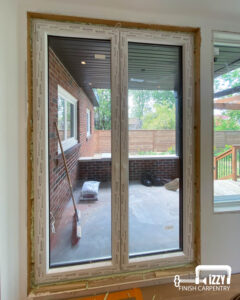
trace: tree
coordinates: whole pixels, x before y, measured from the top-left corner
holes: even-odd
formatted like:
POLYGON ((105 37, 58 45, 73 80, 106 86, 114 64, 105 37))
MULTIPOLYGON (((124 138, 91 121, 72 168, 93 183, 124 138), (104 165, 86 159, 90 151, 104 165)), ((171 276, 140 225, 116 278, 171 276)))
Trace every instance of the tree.
POLYGON ((99 102, 99 106, 94 108, 94 111, 95 129, 100 130, 110 130, 111 128, 111 90, 109 89, 96 89, 95 92, 97 94, 99 102))
POLYGON ((214 129, 215 131, 240 130, 240 111, 234 110, 226 110, 228 111, 224 111, 221 116, 215 116, 214 119, 214 129))
POLYGON ((155 104, 163 105, 171 108, 175 107, 176 100, 173 91, 150 90, 149 90, 129 90, 129 97, 131 100, 130 111, 130 115, 132 118, 136 118, 142 121, 143 121, 144 115, 152 111, 153 108, 155 104))
MULTIPOLYGON (((214 117, 214 128, 216 131, 225 130, 240 130, 240 111, 238 110, 225 110, 221 113, 221 117, 217 116, 214 117)), ((214 79, 214 92, 216 92, 238 86, 240 86, 240 68, 238 68, 219 76, 218 77, 214 79)), ((228 97, 233 95, 229 95, 225 97, 228 97)))
POLYGON ((144 114, 151 109, 150 106, 151 95, 150 91, 146 90, 129 90, 129 98, 131 99, 131 103, 129 106, 129 113, 132 118, 136 118, 141 121, 142 121, 144 114))
MULTIPOLYGON (((141 121, 141 125, 144 120, 144 129, 171 129, 169 127, 175 128, 175 104, 176 100, 173 91, 147 90, 129 90, 129 117, 136 118, 141 121), (150 124, 148 128, 147 121, 148 120, 150 124), (154 122, 156 122, 156 128, 154 128, 154 122), (160 114, 159 119, 157 116, 158 112, 160 114), (159 120, 161 116, 162 120, 159 120), (151 120, 152 117, 155 120, 151 120)), ((97 95, 99 102, 99 106, 95 108, 95 128, 98 130, 107 130, 111 129, 111 90, 107 89, 96 89, 95 92, 97 95)))
POLYGON ((174 91, 169 91, 153 90, 151 93, 152 97, 156 103, 160 104, 165 105, 172 108, 173 107, 175 107, 176 103, 176 99, 174 93, 174 91))
POLYGON ((146 115, 143 119, 143 124, 142 128, 145 129, 152 130, 150 129, 156 130, 171 129, 175 129, 176 125, 175 107, 169 107, 168 105, 164 104, 155 103, 154 106, 154 110, 146 114, 146 115))
MULTIPOLYGON (((240 68, 233 70, 217 77, 214 80, 214 91, 215 93, 225 89, 232 88, 238 86, 240 86, 240 68)), ((232 95, 228 95, 227 97, 231 96, 232 95)))

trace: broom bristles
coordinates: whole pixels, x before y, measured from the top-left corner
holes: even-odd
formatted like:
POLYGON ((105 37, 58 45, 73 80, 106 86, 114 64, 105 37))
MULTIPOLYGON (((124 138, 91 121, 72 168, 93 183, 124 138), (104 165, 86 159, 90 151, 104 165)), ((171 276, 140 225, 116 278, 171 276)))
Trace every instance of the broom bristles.
POLYGON ((80 239, 82 235, 82 233, 81 226, 79 222, 77 222, 76 227, 77 227, 76 230, 76 235, 78 239, 80 239))

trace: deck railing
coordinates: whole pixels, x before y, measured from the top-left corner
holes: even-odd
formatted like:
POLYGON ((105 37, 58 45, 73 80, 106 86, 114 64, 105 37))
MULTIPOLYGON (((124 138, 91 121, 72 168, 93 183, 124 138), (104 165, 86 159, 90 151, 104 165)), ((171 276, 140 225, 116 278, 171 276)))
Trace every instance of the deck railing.
POLYGON ((214 157, 214 180, 220 179, 224 180, 225 179, 231 179, 235 181, 236 181, 239 176, 240 178, 240 145, 233 145, 232 148, 219 155, 214 157))

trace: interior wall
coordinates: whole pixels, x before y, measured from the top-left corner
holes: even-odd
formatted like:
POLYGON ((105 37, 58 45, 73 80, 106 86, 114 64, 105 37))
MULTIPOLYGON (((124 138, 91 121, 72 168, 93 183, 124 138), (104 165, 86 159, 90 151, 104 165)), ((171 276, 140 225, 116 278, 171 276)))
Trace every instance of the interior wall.
POLYGON ((19 143, 18 134, 18 79, 17 40, 17 1, 13 0, 11 1, 2 1, 0 5, 0 90, 0 235, 1 239, 0 246, 0 267, 1 271, 0 278, 0 299, 18 299, 19 281, 19 256, 18 252, 19 248, 19 215, 18 213, 19 203, 18 156, 19 143))
POLYGON ((202 169, 201 180, 201 192, 202 250, 201 248, 202 263, 209 264, 230 264, 235 272, 240 272, 240 261, 239 257, 240 241, 239 231, 240 225, 240 214, 224 214, 214 215, 212 208, 212 158, 211 153, 212 133, 212 97, 211 68, 212 63, 211 30, 226 30, 240 32, 239 12, 240 12, 239 2, 234 0, 194 1, 184 0, 180 3, 176 0, 149 0, 147 7, 145 1, 139 0, 128 1, 92 0, 87 1, 79 0, 43 0, 39 1, 21 0, 18 9, 17 0, 1 1, 1 37, 2 35, 0 61, 1 107, 0 111, 1 132, 1 184, 1 236, 4 241, 1 245, 1 283, 3 300, 26 299, 26 267, 27 253, 26 249, 27 239, 26 216, 27 209, 26 202, 26 134, 27 107, 26 86, 26 64, 27 54, 26 45, 27 31, 26 12, 31 11, 60 14, 151 23, 201 27, 202 40, 201 55, 201 132, 201 165, 202 169))

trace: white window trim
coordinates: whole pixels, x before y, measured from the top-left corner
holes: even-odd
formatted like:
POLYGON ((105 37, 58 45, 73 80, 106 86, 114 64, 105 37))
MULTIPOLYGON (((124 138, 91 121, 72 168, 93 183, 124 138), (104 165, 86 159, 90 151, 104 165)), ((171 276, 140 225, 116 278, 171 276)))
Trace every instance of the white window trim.
POLYGON ((33 86, 34 118, 34 168, 35 172, 34 183, 34 248, 35 284, 39 284, 97 276, 109 275, 129 271, 187 264, 193 261, 194 243, 193 183, 193 143, 194 139, 193 118, 194 102, 193 35, 189 33, 125 29, 118 29, 102 26, 96 26, 48 21, 35 19, 32 23, 33 41, 33 86), (121 154, 119 150, 120 146, 119 142, 112 143, 112 190, 115 190, 112 194, 112 261, 49 269, 48 263, 49 259, 49 227, 48 152, 48 72, 47 39, 48 35, 87 38, 107 39, 111 41, 111 80, 112 102, 112 119, 116 121, 112 123, 112 140, 114 136, 126 135, 127 131, 123 129, 126 125, 128 129, 127 115, 126 102, 121 107, 122 111, 120 111, 120 100, 127 101, 127 78, 126 73, 127 63, 126 58, 123 54, 124 48, 126 49, 127 41, 134 41, 165 44, 179 45, 183 47, 183 125, 184 177, 183 218, 184 244, 183 251, 132 259, 128 259, 128 201, 126 187, 124 193, 120 194, 120 154, 124 167, 128 168, 128 160, 126 148, 127 139, 121 145, 121 154), (119 55, 119 41, 120 35, 126 41, 119 55), (121 84, 119 88, 119 66, 121 66, 121 84), (125 245, 119 249, 119 240, 124 241, 125 245), (120 128, 120 119, 122 123, 120 128))
POLYGON ((120 116, 119 85, 117 81, 112 79, 118 77, 119 57, 119 33, 114 28, 102 27, 100 31, 98 26, 93 26, 81 24, 65 23, 34 19, 32 23, 33 55, 33 106, 34 115, 33 122, 34 129, 33 133, 34 147, 34 173, 39 175, 34 177, 34 255, 32 259, 34 260, 34 281, 36 285, 41 284, 87 277, 108 275, 119 272, 120 261, 119 244, 119 240, 117 237, 120 231, 120 211, 119 190, 120 174, 119 169, 120 165, 119 144, 112 144, 112 189, 116 192, 111 194, 111 202, 112 212, 115 217, 111 222, 112 250, 112 259, 111 261, 58 268, 49 268, 49 187, 48 164, 48 58, 48 36, 51 35, 69 37, 90 38, 107 40, 111 40, 111 71, 112 117, 116 120, 112 126, 112 135, 119 135, 120 125, 120 116))
POLYGON ((87 121, 86 119, 87 123, 87 131, 86 134, 88 139, 91 135, 91 114, 90 109, 87 108, 86 111, 86 115, 87 121))
MULTIPOLYGON (((62 142, 63 150, 65 151, 69 149, 78 143, 77 136, 77 99, 74 97, 67 91, 62 87, 59 84, 58 86, 58 98, 60 97, 64 100, 65 110, 65 131, 64 133, 65 137, 63 141, 62 142), (67 121, 67 111, 66 106, 67 102, 68 102, 74 105, 74 136, 70 138, 67 139, 66 135, 67 121)), ((58 142, 58 154, 62 153, 61 152, 60 146, 58 142)))
MULTIPOLYGON (((154 32, 135 30, 121 29, 120 38, 122 42, 120 49, 121 65, 123 66, 121 70, 121 97, 123 102, 121 106, 121 128, 124 128, 128 122, 128 110, 124 108, 128 106, 128 57, 123 53, 128 51, 128 42, 134 42, 155 44, 176 45, 182 46, 183 84, 183 163, 183 251, 170 253, 133 258, 129 258, 128 243, 128 207, 128 190, 123 187, 128 185, 128 178, 123 174, 121 178, 122 189, 121 198, 121 241, 122 269, 126 271, 132 271, 156 267, 170 266, 189 263, 194 260, 193 248, 194 234, 193 226, 194 222, 193 217, 193 160, 194 146, 193 142, 194 130, 193 120, 194 102, 194 61, 193 50, 194 48, 192 35, 184 33, 160 32, 154 32)), ((121 158, 122 170, 128 167, 129 158, 127 149, 128 147, 128 132, 121 129, 121 158)))

